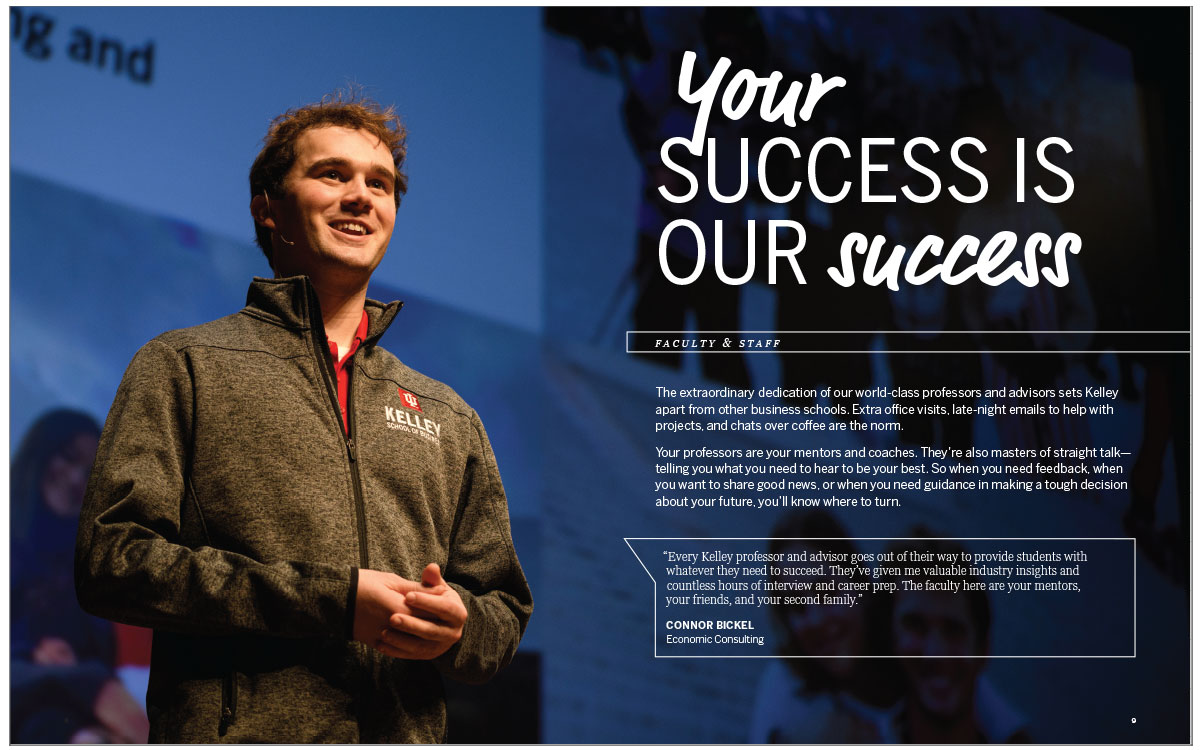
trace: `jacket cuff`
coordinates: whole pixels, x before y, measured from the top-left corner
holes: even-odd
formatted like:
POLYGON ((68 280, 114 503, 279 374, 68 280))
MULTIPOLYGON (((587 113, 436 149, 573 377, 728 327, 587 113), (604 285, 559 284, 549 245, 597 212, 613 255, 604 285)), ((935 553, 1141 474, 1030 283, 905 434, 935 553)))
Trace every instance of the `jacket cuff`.
POLYGON ((461 638, 443 654, 434 659, 434 663, 443 674, 456 680, 470 684, 480 684, 488 680, 510 660, 502 655, 505 649, 498 636, 497 624, 488 620, 488 612, 477 597, 459 584, 449 583, 460 595, 468 614, 461 638))

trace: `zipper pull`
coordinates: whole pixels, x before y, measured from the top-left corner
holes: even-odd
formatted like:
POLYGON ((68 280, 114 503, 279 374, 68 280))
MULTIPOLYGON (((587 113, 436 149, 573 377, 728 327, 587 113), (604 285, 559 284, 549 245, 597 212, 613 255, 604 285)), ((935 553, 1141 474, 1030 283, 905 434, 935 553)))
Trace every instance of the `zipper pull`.
POLYGON ((356 462, 356 453, 353 438, 347 438, 347 444, 349 455, 350 460, 352 463, 356 462))

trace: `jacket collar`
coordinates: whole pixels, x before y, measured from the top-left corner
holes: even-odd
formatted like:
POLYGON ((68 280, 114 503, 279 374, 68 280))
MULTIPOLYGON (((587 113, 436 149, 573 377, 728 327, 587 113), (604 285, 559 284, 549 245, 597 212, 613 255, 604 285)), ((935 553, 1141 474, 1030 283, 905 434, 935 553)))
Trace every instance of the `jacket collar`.
MULTIPOLYGON (((319 301, 308 277, 302 275, 283 278, 269 278, 255 277, 248 290, 245 311, 258 317, 265 317, 286 327, 301 330, 309 330, 321 321, 319 301)), ((364 346, 373 346, 385 332, 402 306, 403 302, 395 301, 387 304, 367 298, 365 306, 369 322, 364 346)))

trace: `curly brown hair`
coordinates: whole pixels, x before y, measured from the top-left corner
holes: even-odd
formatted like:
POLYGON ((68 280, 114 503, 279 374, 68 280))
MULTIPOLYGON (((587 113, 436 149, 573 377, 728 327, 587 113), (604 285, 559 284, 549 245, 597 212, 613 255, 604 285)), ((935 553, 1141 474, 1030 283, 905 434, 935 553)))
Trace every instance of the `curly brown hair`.
MULTIPOLYGON (((279 198, 284 192, 284 179, 295 161, 297 140, 305 131, 315 128, 337 126, 363 130, 376 135, 391 152, 395 168, 394 199, 398 208, 402 194, 407 192, 408 180, 403 168, 407 153, 407 130, 393 106, 383 107, 375 101, 362 95, 359 90, 351 88, 326 95, 318 102, 291 109, 274 119, 264 139, 264 145, 252 165, 249 176, 251 199, 263 193, 279 198)), ((272 259, 271 230, 255 222, 256 240, 270 263, 272 259)))

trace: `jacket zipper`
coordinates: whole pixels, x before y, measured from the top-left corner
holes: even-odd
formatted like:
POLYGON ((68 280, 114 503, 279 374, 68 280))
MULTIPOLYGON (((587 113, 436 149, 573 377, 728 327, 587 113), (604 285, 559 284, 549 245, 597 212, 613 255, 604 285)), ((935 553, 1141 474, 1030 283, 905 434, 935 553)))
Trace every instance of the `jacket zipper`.
MULTIPOLYGON (((310 287, 308 305, 310 332, 314 349, 334 414, 336 427, 345 443, 352 482, 359 548, 359 569, 370 569, 367 542, 367 531, 364 500, 355 444, 354 392, 356 379, 353 375, 353 368, 357 352, 347 359, 348 381, 346 412, 346 421, 343 429, 340 404, 337 394, 334 366, 323 327, 318 331, 314 313, 320 305, 310 287)), ((359 716, 360 727, 362 722, 359 716)))
POLYGON ((219 735, 223 736, 236 721, 237 701, 237 691, 236 672, 232 669, 225 675, 222 686, 222 703, 219 727, 219 735))
MULTIPOLYGON (((347 415, 346 430, 338 429, 346 447, 353 488, 359 548, 359 568, 369 569, 365 509, 354 441, 353 394, 354 377, 351 369, 346 411, 347 415)), ((315 299, 315 294, 310 288, 308 307, 311 339, 334 414, 336 424, 341 427, 341 410, 336 389, 336 378, 334 374, 332 358, 326 338, 322 336, 323 328, 319 330, 314 319, 318 304, 315 299)), ((353 368, 352 356, 346 366, 353 368)))
POLYGON ((353 369, 358 352, 348 358, 346 365, 348 369, 348 381, 346 416, 347 422, 345 435, 351 470, 360 545, 360 568, 369 570, 369 564, 367 548, 367 530, 365 512, 365 507, 354 439, 356 423, 354 405, 354 395, 356 379, 353 374, 353 369))

